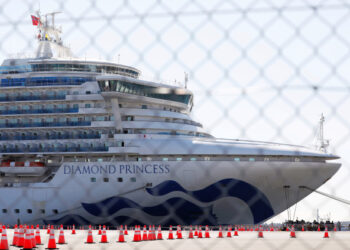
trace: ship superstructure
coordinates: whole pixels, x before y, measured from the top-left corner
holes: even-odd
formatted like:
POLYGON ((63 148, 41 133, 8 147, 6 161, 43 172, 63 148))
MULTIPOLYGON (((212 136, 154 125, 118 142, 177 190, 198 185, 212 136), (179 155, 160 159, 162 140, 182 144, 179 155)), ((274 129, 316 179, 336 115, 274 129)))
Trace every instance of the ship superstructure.
POLYGON ((17 59, 6 59, 0 69, 0 221, 7 224, 24 223, 43 223, 147 224, 204 224, 259 223, 283 211, 308 195, 312 191, 299 188, 305 186, 316 189, 330 178, 339 168, 341 164, 330 162, 338 157, 328 153, 299 146, 264 142, 218 139, 205 132, 201 124, 192 120, 190 115, 193 105, 193 93, 186 88, 142 80, 138 69, 115 63, 74 58, 69 49, 65 47, 60 37, 61 30, 54 27, 54 13, 45 18, 37 17, 39 47, 35 58, 17 59))

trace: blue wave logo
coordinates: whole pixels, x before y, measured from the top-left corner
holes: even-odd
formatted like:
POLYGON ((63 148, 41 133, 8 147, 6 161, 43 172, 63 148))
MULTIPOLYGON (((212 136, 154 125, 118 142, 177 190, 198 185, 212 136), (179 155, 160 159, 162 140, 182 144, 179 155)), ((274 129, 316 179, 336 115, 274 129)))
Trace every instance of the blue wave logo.
POLYGON ((188 191, 185 189, 178 183, 172 180, 166 181, 152 188, 145 189, 148 193, 154 196, 162 196, 176 191, 185 193, 190 196, 202 202, 212 202, 220 198, 227 197, 234 197, 239 199, 245 202, 249 207, 252 213, 254 219, 254 223, 259 223, 265 220, 270 217, 274 214, 272 207, 269 201, 265 195, 258 189, 250 184, 243 181, 238 180, 234 179, 224 179, 209 186, 203 189, 194 191, 188 191))
MULTIPOLYGON (((121 197, 112 197, 97 203, 82 203, 83 208, 92 215, 99 217, 107 217, 112 215, 122 209, 129 208, 133 208, 142 211, 151 216, 165 217, 160 223, 164 225, 171 224, 202 224, 215 225, 217 220, 212 211, 212 205, 201 207, 181 197, 177 197, 169 199, 158 205, 149 207, 144 207, 129 199, 121 197)), ((221 198, 228 197, 235 197, 245 202, 249 207, 253 216, 254 223, 259 223, 273 215, 274 213, 270 203, 265 195, 259 190, 253 186, 245 182, 234 179, 224 179, 209 186, 201 190, 189 191, 185 189, 178 183, 174 181, 166 181, 152 188, 147 188, 146 191, 153 196, 162 196, 174 192, 181 192, 203 203, 211 203, 221 198)), ((116 216, 115 220, 119 221, 119 219, 116 216)))

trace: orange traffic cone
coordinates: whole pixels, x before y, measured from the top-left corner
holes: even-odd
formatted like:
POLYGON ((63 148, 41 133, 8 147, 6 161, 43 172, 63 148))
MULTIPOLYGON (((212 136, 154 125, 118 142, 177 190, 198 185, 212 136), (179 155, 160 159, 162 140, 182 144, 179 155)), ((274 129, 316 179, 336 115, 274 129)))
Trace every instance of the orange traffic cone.
POLYGON ((51 226, 50 233, 50 235, 48 243, 48 247, 45 249, 57 249, 56 244, 55 238, 55 234, 54 231, 53 226, 51 226))
POLYGON ((177 231, 177 239, 183 239, 182 236, 181 226, 178 226, 177 231))
POLYGON ((73 226, 71 234, 75 235, 76 234, 75 225, 73 223, 73 226))
POLYGON ((203 237, 202 234, 202 229, 201 225, 197 228, 199 229, 198 232, 198 238, 202 238, 203 237))
POLYGON ((292 225, 292 228, 290 234, 290 238, 296 238, 295 229, 294 230, 294 225, 292 225))
POLYGON ((125 225, 125 228, 124 235, 128 235, 127 225, 125 225))
POLYGON ((303 224, 302 227, 301 231, 305 231, 304 226, 303 224))
POLYGON ((124 233, 123 226, 120 227, 118 242, 121 243, 125 243, 124 233))
POLYGON ((19 247, 23 247, 24 243, 24 229, 22 225, 20 225, 20 227, 19 231, 17 245, 15 246, 19 247))
POLYGON ((35 239, 36 245, 42 245, 41 241, 40 228, 38 224, 36 227, 35 239))
POLYGON ((87 238, 87 242, 86 240, 85 244, 93 244, 96 242, 93 241, 93 237, 92 232, 91 225, 89 225, 88 235, 87 238))
POLYGON ((231 230, 232 232, 232 227, 230 226, 228 227, 227 236, 225 237, 231 238, 232 237, 231 230))
POLYGON ((223 238, 222 226, 220 224, 219 229, 218 238, 223 238))
POLYGON ((163 240, 161 228, 160 224, 158 227, 157 241, 158 240, 163 240))
POLYGON ((138 226, 135 226, 134 232, 134 236, 133 240, 134 242, 138 242, 141 241, 140 231, 138 230, 138 226))
POLYGON ((23 249, 28 250, 34 249, 33 248, 31 237, 31 232, 28 226, 27 226, 25 235, 23 249))
POLYGON ((65 239, 63 227, 61 224, 60 229, 60 230, 58 242, 57 244, 66 244, 65 239))
POLYGON ((34 227, 35 226, 31 225, 30 234, 30 236, 32 244, 32 248, 36 248, 36 242, 34 232, 34 227))
POLYGON ((143 230, 142 239, 143 241, 147 241, 148 239, 147 230, 146 225, 144 225, 143 230))
POLYGON ((195 229, 194 236, 198 236, 198 228, 196 224, 195 229))
POLYGON ((105 224, 103 227, 101 239, 100 243, 108 243, 106 232, 106 229, 105 224))
POLYGON ((324 237, 322 238, 329 238, 329 235, 327 225, 325 228, 324 237))
POLYGON ((205 238, 210 238, 209 229, 208 225, 206 225, 205 230, 205 238))
POLYGON ((239 236, 238 233, 237 227, 235 226, 234 236, 239 236))
POLYGON ((174 239, 172 230, 172 226, 170 224, 168 238, 169 240, 173 240, 174 239))
POLYGON ((192 229, 192 225, 191 224, 188 238, 190 239, 194 239, 194 237, 192 229))
POLYGON ((50 225, 48 225, 47 230, 47 234, 50 234, 50 225))
POLYGON ((17 246, 18 238, 18 227, 19 226, 15 225, 14 233, 12 242, 11 246, 17 246))
POLYGON ((321 231, 320 228, 320 226, 318 226, 317 231, 321 231))
POLYGON ((258 237, 259 238, 264 238, 263 233, 263 232, 261 225, 259 228, 258 237))
POLYGON ((2 233, 0 245, 0 250, 7 250, 9 249, 7 237, 6 228, 3 224, 2 231, 2 233))
POLYGON ((98 235, 102 235, 101 225, 99 225, 98 235))
POLYGON ((336 226, 334 226, 333 231, 336 232, 337 231, 336 226))

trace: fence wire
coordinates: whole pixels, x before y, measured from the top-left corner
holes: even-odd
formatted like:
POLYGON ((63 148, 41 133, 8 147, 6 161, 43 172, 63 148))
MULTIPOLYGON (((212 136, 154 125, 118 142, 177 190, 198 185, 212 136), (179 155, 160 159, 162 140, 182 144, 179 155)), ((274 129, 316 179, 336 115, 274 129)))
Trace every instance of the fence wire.
MULTIPOLYGON (((217 138, 236 138, 314 146, 317 127, 321 113, 325 116, 325 137, 331 141, 328 151, 341 157, 342 168, 320 189, 324 192, 348 199, 349 158, 348 149, 350 145, 350 70, 350 6, 347 1, 225 1, 221 0, 201 1, 194 0, 172 1, 123 1, 86 1, 47 1, 39 3, 32 1, 1 1, 0 6, 0 54, 2 59, 22 57, 36 49, 35 31, 31 24, 30 16, 39 8, 43 12, 61 11, 56 20, 57 25, 62 26, 64 43, 68 43, 74 54, 81 58, 93 57, 135 67, 142 71, 141 79, 159 81, 176 86, 185 87, 185 72, 189 79, 187 86, 194 94, 194 106, 191 113, 195 121, 202 123, 205 130, 217 138)), ((189 200, 170 198, 160 205, 155 197, 169 195, 169 186, 148 186, 147 177, 141 186, 120 186, 117 199, 112 195, 94 204, 83 201, 83 208, 99 222, 108 226, 123 225, 152 224, 154 216, 170 214, 174 216, 163 216, 157 223, 165 226, 187 225, 189 220, 197 224, 215 226, 226 223, 227 218, 218 218, 217 214, 226 209, 221 205, 203 207, 217 191, 219 197, 230 195, 240 184, 246 191, 250 188, 249 184, 226 181, 224 175, 216 185, 205 181, 206 177, 216 175, 205 160, 197 162, 204 171, 199 175, 187 168, 182 172, 183 166, 188 164, 181 161, 172 166, 182 170, 170 173, 170 179, 180 179, 191 188, 191 182, 203 182, 201 190, 188 192, 189 200), (132 192, 143 192, 148 190, 143 200, 135 204, 132 192), (146 220, 136 213, 139 208, 147 215, 146 220), (186 214, 190 205, 194 212, 190 215, 186 214), (116 210, 122 210, 119 216, 114 216, 116 210), (210 187, 205 195, 199 192, 210 187)), ((267 221, 267 223, 301 219, 311 222, 316 219, 326 221, 348 221, 349 207, 313 193, 307 198, 267 221)), ((71 185, 73 190, 88 197, 102 195, 105 190, 96 190, 84 179, 71 178, 60 181, 57 185, 71 185)), ((54 216, 46 221, 51 224, 89 224, 82 214, 76 213, 72 216, 64 217, 54 216)), ((264 179, 264 175, 273 174, 279 184, 288 186, 290 175, 279 171, 265 173, 257 182, 262 187, 268 187, 271 183, 264 179)), ((70 205, 65 194, 51 189, 45 195, 49 202, 70 205)), ((12 208, 28 199, 39 204, 42 200, 28 189, 22 193, 22 197, 13 201, 12 208)), ((240 197, 251 209, 258 200, 267 198, 254 189, 251 196, 240 197)), ((247 214, 246 208, 231 206, 236 224, 242 224, 247 214)), ((158 153, 171 148, 167 141, 157 143, 145 142, 149 150, 158 153)), ((190 154, 195 153, 197 149, 177 141, 173 146, 182 148, 190 154)), ((286 208, 291 200, 306 196, 297 192, 291 197, 284 189, 286 208)), ((288 241, 280 245, 266 243, 265 248, 288 249, 288 241)), ((171 183, 174 192, 186 192, 179 183, 171 183)), ((322 174, 316 171, 306 173, 313 178, 320 178, 322 174)), ((103 185, 110 176, 106 174, 96 184, 103 185)), ((215 246, 199 243, 198 247, 209 249, 215 246)), ((251 170, 244 170, 240 174, 244 176, 251 174, 251 170)), ((145 178, 139 173, 134 175, 135 180, 145 178)), ((232 242, 231 247, 243 247, 237 243, 232 242)), ((257 218, 250 223, 266 222, 257 218)), ((345 245, 340 242, 338 247, 345 249, 345 245)), ((311 247, 308 242, 303 242, 305 247, 311 247)), ((216 168, 225 167, 219 162, 216 168)), ((0 197, 3 203, 7 197, 0 197)))

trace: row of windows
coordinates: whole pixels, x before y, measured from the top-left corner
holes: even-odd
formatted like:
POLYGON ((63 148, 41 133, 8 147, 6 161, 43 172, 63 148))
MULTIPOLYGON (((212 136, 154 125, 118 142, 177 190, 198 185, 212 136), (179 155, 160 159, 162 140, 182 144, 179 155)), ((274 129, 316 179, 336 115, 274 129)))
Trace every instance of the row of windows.
POLYGON ((0 102, 19 101, 26 101, 47 100, 62 100, 66 99, 66 95, 92 94, 100 94, 100 90, 95 93, 94 93, 88 90, 83 93, 78 92, 80 91, 67 92, 69 91, 55 91, 49 90, 51 91, 44 91, 22 92, 18 92, 0 93, 0 102))
MULTIPOLYGON (((90 180, 90 182, 94 182, 93 183, 97 182, 97 178, 95 177, 91 177, 90 180)), ((108 183, 106 182, 110 182, 110 178, 106 177, 102 179, 102 181, 108 183)), ((121 177, 119 177, 115 180, 118 182, 123 182, 123 178, 121 177)), ((136 177, 131 177, 130 180, 130 182, 136 182, 136 177)))
POLYGON ((126 161, 130 162, 135 161, 194 161, 229 161, 244 162, 267 161, 276 162, 274 161, 281 162, 307 162, 324 161, 320 158, 306 157, 280 156, 260 156, 262 157, 256 156, 223 156, 219 155, 213 156, 201 156, 195 155, 197 156, 165 156, 167 157, 155 156, 142 157, 128 156, 127 160, 121 157, 114 157, 94 158, 90 157, 86 158, 74 158, 69 160, 74 162, 95 162, 126 161))
MULTIPOLYGON (((13 209, 13 212, 16 214, 20 214, 21 212, 21 210, 19 209, 13 209)), ((25 210, 27 214, 32 214, 33 212, 33 210, 31 209, 27 209, 25 210)), ((46 210, 44 209, 39 209, 38 211, 42 214, 46 214, 46 210)), ((10 211, 7 209, 2 209, 2 213, 6 214, 7 213, 10 211)), ((58 214, 58 209, 53 209, 52 212, 54 214, 58 214)))
POLYGON ((4 87, 25 86, 47 86, 66 85, 80 85, 88 81, 94 81, 94 78, 82 77, 34 77, 32 78, 7 78, 1 79, 0 87, 4 87))
POLYGON ((108 81, 98 81, 101 91, 114 91, 122 93, 132 94, 137 95, 150 97, 165 100, 173 101, 188 104, 192 101, 192 94, 183 94, 163 93, 157 92, 157 87, 143 85, 141 84, 131 83, 122 81, 114 80, 110 80, 108 81))
POLYGON ((3 140, 40 140, 61 139, 97 139, 101 138, 102 131, 63 131, 59 132, 51 131, 46 133, 34 132, 10 133, 6 133, 4 132, 0 133, 0 141, 3 140))
POLYGON ((44 127, 67 126, 90 126, 92 121, 109 121, 114 120, 109 116, 85 116, 83 117, 57 117, 35 118, 24 118, 0 119, 0 128, 7 128, 28 127, 44 127))
POLYGON ((11 66, 6 66, 0 67, 0 74, 13 74, 27 72, 55 71, 83 72, 94 72, 101 73, 118 74, 130 76, 137 78, 139 74, 136 70, 129 69, 124 67, 116 66, 105 65, 83 64, 33 64, 29 65, 11 66))

